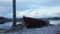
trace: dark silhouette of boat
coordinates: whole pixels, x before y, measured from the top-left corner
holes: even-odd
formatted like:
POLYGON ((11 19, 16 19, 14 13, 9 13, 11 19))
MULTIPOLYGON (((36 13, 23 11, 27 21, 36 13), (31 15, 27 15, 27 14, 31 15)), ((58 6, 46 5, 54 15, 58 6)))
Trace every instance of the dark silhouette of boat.
POLYGON ((49 22, 45 20, 41 19, 39 19, 28 17, 23 16, 22 21, 23 25, 27 27, 28 28, 35 28, 45 26, 49 25, 49 22))

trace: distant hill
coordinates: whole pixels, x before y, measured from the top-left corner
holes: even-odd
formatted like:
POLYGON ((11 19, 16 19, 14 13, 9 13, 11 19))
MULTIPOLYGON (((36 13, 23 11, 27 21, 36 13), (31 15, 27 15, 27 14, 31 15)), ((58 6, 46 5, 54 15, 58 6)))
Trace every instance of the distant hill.
POLYGON ((5 17, 0 17, 0 24, 1 24, 11 21, 11 20, 5 17))
POLYGON ((57 20, 60 20, 60 17, 54 17, 50 18, 47 19, 57 20))
MULTIPOLYGON (((3 24, 7 22, 13 21, 13 18, 12 18, 0 17, 0 24, 3 24)), ((16 18, 16 22, 20 22, 21 20, 21 18, 16 18)))

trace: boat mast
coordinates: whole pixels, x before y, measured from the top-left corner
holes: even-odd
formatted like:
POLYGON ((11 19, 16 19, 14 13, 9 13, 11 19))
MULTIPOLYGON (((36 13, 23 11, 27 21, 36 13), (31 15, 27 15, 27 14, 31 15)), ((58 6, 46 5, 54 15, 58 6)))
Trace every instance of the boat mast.
POLYGON ((13 27, 16 27, 16 0, 13 0, 13 27))

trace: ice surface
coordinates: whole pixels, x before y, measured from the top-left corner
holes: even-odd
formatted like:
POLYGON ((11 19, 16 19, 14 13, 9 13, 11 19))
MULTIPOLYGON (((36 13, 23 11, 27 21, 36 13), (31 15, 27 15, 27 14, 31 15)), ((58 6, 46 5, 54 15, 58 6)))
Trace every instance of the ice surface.
MULTIPOLYGON (((35 28, 35 29, 23 29, 23 30, 15 30, 10 32, 6 32, 6 33, 1 32, 2 30, 0 30, 0 34, 55 34, 57 30, 58 31, 59 30, 60 31, 60 25, 57 25, 57 26, 46 26, 41 28, 35 28)), ((4 31, 4 30, 3 31, 4 31)))
MULTIPOLYGON (((24 29, 22 30, 18 29, 7 32, 6 31, 10 29, 12 25, 12 22, 8 22, 10 23, 0 24, 0 28, 3 28, 1 29, 0 30, 0 34, 54 34, 59 31, 60 31, 60 25, 50 26, 46 26, 41 28, 29 29, 24 29)), ((52 23, 57 23, 57 21, 51 21, 53 22, 49 22, 52 23)), ((18 22, 17 24, 19 24, 18 22)), ((59 23, 60 23, 60 22, 59 21, 59 23)), ((21 24, 21 23, 20 22, 20 24, 21 24)))

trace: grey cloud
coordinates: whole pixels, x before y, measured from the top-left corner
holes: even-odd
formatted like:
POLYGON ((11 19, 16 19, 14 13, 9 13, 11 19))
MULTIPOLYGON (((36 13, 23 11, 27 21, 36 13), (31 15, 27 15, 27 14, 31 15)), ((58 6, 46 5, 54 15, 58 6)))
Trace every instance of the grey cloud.
POLYGON ((19 2, 17 2, 17 10, 25 10, 38 8, 45 7, 43 6, 50 7, 55 7, 60 6, 60 0, 32 0, 34 1, 31 0, 31 1, 19 2), (32 5, 34 6, 31 6, 32 5))
MULTIPOLYGON (((29 1, 26 0, 21 1, 23 2, 19 1, 18 3, 18 0, 16 4, 17 10, 21 11, 25 10, 24 11, 29 9, 33 9, 34 10, 35 9, 45 7, 43 6, 49 7, 54 6, 55 7, 59 6, 60 8, 60 0, 27 0, 29 1)), ((9 1, 5 2, 7 1, 3 2, 3 0, 1 3, 1 0, 0 1, 0 6, 2 6, 6 7, 7 10, 4 12, 3 12, 2 16, 5 12, 6 16, 8 13, 12 13, 12 2, 7 2, 9 1)))

